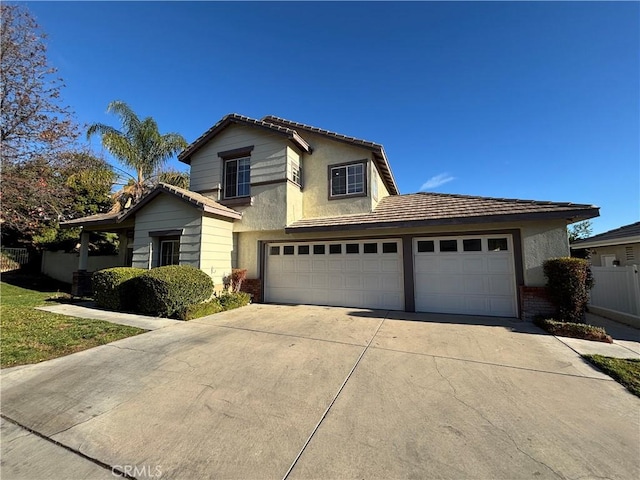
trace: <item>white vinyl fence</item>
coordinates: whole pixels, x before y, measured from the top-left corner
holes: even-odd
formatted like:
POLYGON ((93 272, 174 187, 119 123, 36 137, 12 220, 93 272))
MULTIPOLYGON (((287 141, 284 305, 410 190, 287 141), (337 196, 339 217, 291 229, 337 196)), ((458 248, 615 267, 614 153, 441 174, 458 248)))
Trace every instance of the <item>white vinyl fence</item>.
MULTIPOLYGON (((41 272, 57 280, 68 283, 72 283, 73 277, 73 272, 78 270, 78 265, 79 255, 76 253, 72 253, 44 251, 42 259, 41 272)), ((104 256, 89 256, 87 269, 90 271, 95 271, 111 267, 122 266, 119 255, 106 255, 104 256)))
POLYGON ((593 273, 595 284, 591 292, 590 306, 604 309, 636 317, 640 317, 640 282, 637 265, 622 267, 591 267, 593 273))

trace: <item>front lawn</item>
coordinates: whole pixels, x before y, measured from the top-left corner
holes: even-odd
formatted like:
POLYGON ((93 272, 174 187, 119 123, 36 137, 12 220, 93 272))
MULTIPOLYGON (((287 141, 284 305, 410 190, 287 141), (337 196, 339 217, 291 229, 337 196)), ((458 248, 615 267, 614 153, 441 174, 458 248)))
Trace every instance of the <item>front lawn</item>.
POLYGON ((598 355, 584 355, 583 357, 602 371, 623 385, 633 394, 640 397, 640 359, 624 359, 609 357, 598 355))
POLYGON ((52 292, 39 292, 0 282, 0 333, 1 337, 0 358, 0 367, 4 368, 18 365, 35 363, 69 354, 145 332, 141 329, 97 320, 71 317, 38 310, 33 307, 43 305, 49 299, 59 294, 52 292))

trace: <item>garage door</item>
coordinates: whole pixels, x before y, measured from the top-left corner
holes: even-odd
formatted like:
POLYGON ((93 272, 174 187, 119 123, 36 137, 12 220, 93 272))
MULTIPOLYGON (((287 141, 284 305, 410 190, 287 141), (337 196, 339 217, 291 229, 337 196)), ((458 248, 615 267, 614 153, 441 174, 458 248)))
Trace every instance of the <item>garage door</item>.
POLYGON ((402 249, 400 239, 381 239, 379 240, 315 242, 303 243, 271 243, 267 245, 265 285, 265 298, 266 302, 326 305, 397 310, 404 310, 402 249))
POLYGON ((415 286, 415 311, 516 317, 517 313, 515 272, 512 237, 508 235, 490 235, 486 236, 438 237, 416 238, 413 242, 415 286))

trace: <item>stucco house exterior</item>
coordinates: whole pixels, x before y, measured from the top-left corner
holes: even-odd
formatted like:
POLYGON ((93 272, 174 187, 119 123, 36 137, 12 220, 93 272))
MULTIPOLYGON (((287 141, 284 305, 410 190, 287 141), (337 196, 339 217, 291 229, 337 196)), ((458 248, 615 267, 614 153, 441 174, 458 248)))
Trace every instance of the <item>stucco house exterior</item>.
MULTIPOLYGON (((87 245, 89 230, 119 231, 122 248, 127 248, 132 266, 146 268, 175 263, 194 265, 209 274, 218 286, 234 267, 247 269, 247 286, 258 300, 277 303, 314 304, 383 309, 530 318, 539 306, 545 281, 541 264, 548 258, 569 255, 566 224, 598 216, 598 208, 592 205, 433 193, 400 194, 382 145, 272 116, 254 119, 231 113, 220 120, 180 154, 178 159, 190 166, 190 190, 161 184, 129 210, 119 215, 105 214, 68 221, 65 226, 83 226, 82 245, 87 245)), ((79 276, 86 268, 81 250, 79 276)))
POLYGON ((571 245, 571 249, 589 249, 591 252, 591 262, 593 266, 627 266, 640 264, 640 222, 636 222, 590 237, 574 241, 571 245))

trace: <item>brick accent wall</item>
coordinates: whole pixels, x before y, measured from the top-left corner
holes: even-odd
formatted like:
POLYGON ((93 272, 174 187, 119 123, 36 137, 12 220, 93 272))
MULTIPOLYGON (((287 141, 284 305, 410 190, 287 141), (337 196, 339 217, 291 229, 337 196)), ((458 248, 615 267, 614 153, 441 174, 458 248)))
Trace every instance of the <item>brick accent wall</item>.
POLYGON ((535 316, 541 315, 551 317, 556 314, 556 308, 549 298, 546 287, 538 287, 520 286, 519 291, 521 300, 522 312, 522 320, 527 321, 532 321, 535 316))
POLYGON ((248 293, 252 295, 252 303, 262 303, 261 293, 261 289, 262 285, 261 279, 250 279, 246 278, 248 279, 243 280, 240 290, 244 292, 248 293))

